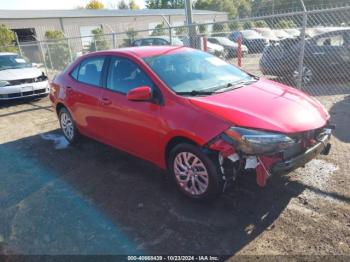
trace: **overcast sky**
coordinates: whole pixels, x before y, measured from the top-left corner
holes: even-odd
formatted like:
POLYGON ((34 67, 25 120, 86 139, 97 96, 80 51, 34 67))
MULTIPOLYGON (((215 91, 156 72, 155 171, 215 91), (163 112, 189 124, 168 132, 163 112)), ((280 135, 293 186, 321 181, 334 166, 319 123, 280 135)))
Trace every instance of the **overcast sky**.
MULTIPOLYGON (((32 9, 73 9, 79 6, 85 6, 90 0, 0 0, 0 9, 27 9, 25 10, 32 9)), ((119 1, 117 0, 99 0, 103 2, 106 8, 111 8, 116 7, 119 1)), ((145 6, 144 0, 135 0, 138 5, 142 8, 146 7, 145 6)))

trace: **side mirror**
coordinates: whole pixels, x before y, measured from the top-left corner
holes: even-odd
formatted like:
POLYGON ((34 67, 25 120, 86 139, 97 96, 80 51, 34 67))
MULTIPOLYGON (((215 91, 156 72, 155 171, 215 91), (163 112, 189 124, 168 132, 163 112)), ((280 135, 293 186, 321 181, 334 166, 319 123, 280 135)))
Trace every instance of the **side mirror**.
POLYGON ((127 99, 131 101, 150 101, 152 98, 152 91, 150 87, 148 86, 140 86, 142 87, 137 87, 133 89, 130 90, 127 94, 127 99))

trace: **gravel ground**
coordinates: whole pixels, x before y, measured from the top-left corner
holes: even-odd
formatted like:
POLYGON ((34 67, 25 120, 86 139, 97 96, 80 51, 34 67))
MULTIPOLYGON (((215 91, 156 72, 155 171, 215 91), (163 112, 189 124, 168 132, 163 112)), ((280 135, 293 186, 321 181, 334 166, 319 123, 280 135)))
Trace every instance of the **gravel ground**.
POLYGON ((68 145, 59 130, 57 119, 48 99, 21 101, 1 104, 0 113, 0 254, 170 254, 257 255, 350 255, 350 181, 349 177, 350 163, 350 90, 346 84, 324 84, 306 90, 319 98, 329 109, 337 129, 332 140, 333 147, 330 155, 320 157, 285 177, 276 176, 269 180, 266 188, 259 189, 252 174, 241 176, 234 188, 215 201, 206 203, 191 202, 180 194, 165 173, 150 164, 119 151, 86 138, 75 146, 68 145))

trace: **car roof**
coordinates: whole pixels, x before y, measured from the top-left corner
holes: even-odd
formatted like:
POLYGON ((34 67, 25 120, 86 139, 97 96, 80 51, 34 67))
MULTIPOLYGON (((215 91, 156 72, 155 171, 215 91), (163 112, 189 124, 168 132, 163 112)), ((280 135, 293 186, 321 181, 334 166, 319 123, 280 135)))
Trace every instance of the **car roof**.
POLYGON ((192 51, 193 49, 187 47, 179 46, 169 46, 163 45, 165 46, 148 46, 132 47, 117 49, 112 50, 108 50, 109 53, 114 52, 119 53, 123 53, 131 55, 140 57, 141 58, 164 55, 169 54, 184 52, 192 51))
POLYGON ((7 52, 0 52, 0 56, 11 55, 19 55, 17 53, 7 52))

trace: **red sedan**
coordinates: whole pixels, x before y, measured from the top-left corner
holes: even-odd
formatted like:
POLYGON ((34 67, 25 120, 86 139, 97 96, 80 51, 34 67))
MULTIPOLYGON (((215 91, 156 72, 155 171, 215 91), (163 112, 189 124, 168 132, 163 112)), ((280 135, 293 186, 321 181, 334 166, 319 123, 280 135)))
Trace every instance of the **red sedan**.
POLYGON ((237 175, 246 169, 256 169, 258 185, 264 186, 268 177, 275 173, 285 173, 302 166, 319 154, 328 154, 330 147, 331 127, 329 123, 329 115, 320 103, 302 92, 275 82, 253 76, 218 58, 203 52, 184 47, 141 47, 90 53, 79 58, 53 80, 50 94, 50 98, 56 109, 64 136, 73 144, 81 134, 110 145, 151 162, 164 169, 173 177, 180 190, 189 197, 198 199, 216 196, 223 191, 225 184, 236 179, 237 175))

